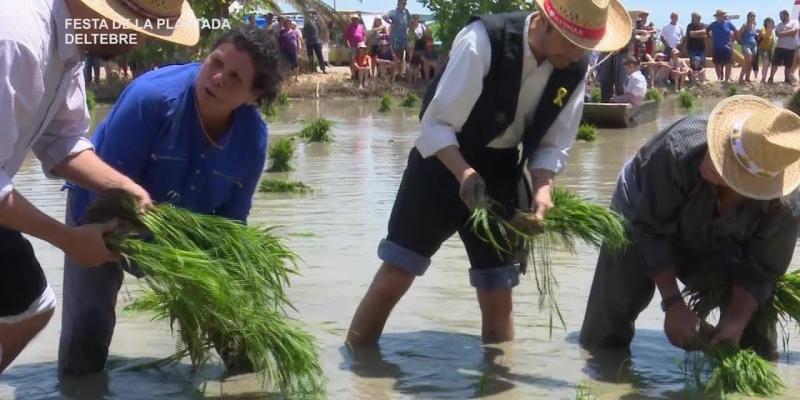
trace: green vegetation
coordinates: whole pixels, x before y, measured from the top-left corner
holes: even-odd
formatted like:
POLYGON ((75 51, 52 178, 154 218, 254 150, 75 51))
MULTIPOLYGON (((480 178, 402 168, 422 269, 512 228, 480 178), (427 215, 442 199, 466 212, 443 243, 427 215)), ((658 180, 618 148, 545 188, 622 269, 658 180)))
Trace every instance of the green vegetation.
POLYGON ((737 95, 739 93, 738 86, 734 85, 731 85, 728 89, 728 95, 729 97, 737 95))
POLYGON ((298 273, 296 265, 297 257, 270 228, 262 228, 215 216, 197 214, 166 204, 158 204, 142 215, 134 199, 123 191, 111 191, 102 195, 90 206, 86 216, 86 223, 119 221, 117 229, 105 237, 109 248, 120 253, 125 260, 139 267, 145 276, 146 292, 130 306, 130 310, 152 313, 155 319, 168 320, 178 336, 176 353, 155 366, 179 361, 188 355, 196 371, 210 361, 212 348, 221 353, 241 356, 251 363, 264 385, 276 388, 286 395, 318 393, 324 388, 324 378, 319 361, 316 340, 287 315, 286 310, 291 307, 286 292, 290 277, 298 273))
POLYGON ((278 108, 275 102, 271 102, 273 103, 263 105, 261 109, 261 111, 267 119, 275 118, 278 114, 278 108))
POLYGON ((457 1, 447 0, 419 0, 423 6, 431 11, 433 18, 437 23, 436 36, 442 43, 445 50, 449 49, 456 35, 468 22, 470 17, 474 15, 492 14, 511 11, 525 10, 529 11, 533 10, 533 2, 525 0, 496 0, 492 1, 480 0, 461 0, 457 1))
POLYGON ((277 100, 278 104, 282 106, 286 106, 290 104, 290 100, 288 94, 281 92, 279 95, 277 100))
POLYGON ((286 180, 270 178, 262 180, 259 187, 259 191, 263 193, 306 193, 311 191, 310 187, 301 182, 290 181, 286 180))
POLYGON ((417 94, 413 92, 409 92, 403 99, 401 103, 401 107, 408 108, 413 108, 418 107, 420 103, 420 99, 417 95, 417 94))
POLYGON ((590 388, 580 383, 576 388, 576 393, 575 400, 597 400, 597 396, 593 393, 590 388))
POLYGON ((705 386, 705 392, 710 395, 716 394, 721 397, 734 393, 767 397, 777 395, 785 386, 772 365, 751 350, 737 348, 732 346, 727 345, 709 347, 704 351, 710 359, 713 370, 709 379, 705 386))
POLYGON ((654 100, 658 102, 662 101, 663 99, 663 95, 662 91, 656 88, 649 88, 646 93, 645 100, 654 100))
POLYGON ((327 143, 333 141, 333 136, 329 133, 333 125, 333 122, 324 118, 319 118, 304 127, 298 134, 298 136, 310 142, 318 142, 327 143))
POLYGON ((592 90, 590 94, 590 101, 593 103, 600 103, 602 100, 600 87, 595 86, 592 90))
POLYGON ((679 108, 687 111, 691 111, 695 110, 698 104, 698 99, 696 95, 689 91, 685 90, 678 93, 677 100, 679 108))
POLYGON ((576 139, 584 141, 591 142, 595 141, 597 137, 597 129, 594 125, 582 122, 579 127, 577 134, 576 139))
POLYGON ((86 90, 86 97, 87 107, 90 115, 95 108, 97 103, 95 94, 93 90, 88 88, 86 90))
POLYGON ((480 238, 488 243, 502 256, 510 256, 524 253, 529 260, 540 296, 539 303, 540 309, 547 305, 550 313, 550 327, 552 332, 554 315, 566 327, 556 300, 557 279, 552 269, 552 254, 558 248, 574 253, 576 239, 598 248, 604 244, 614 251, 624 248, 628 242, 621 216, 606 208, 581 199, 576 194, 559 187, 554 187, 552 195, 553 208, 546 214, 544 221, 540 223, 530 211, 510 210, 493 200, 488 198, 473 211, 470 221, 471 228, 480 238))
POLYGON ((379 108, 379 112, 390 112, 393 106, 393 99, 390 93, 384 93, 381 98, 380 106, 379 108))
POLYGON ((271 162, 271 167, 266 171, 271 172, 285 172, 293 170, 291 163, 292 159, 294 158, 295 146, 293 138, 285 137, 276 140, 270 147, 269 150, 268 155, 271 162))

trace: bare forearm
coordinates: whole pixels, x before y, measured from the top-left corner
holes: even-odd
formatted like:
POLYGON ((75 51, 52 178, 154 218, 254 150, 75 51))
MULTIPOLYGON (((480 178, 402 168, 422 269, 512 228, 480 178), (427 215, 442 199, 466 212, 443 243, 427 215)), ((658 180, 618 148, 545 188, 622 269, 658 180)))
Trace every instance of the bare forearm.
POLYGON ((16 191, 11 191, 0 203, 0 225, 10 229, 25 233, 46 241, 58 247, 63 249, 64 245, 63 241, 66 234, 66 227, 58 221, 40 211, 34 206, 22 195, 16 191))
POLYGON ((59 176, 82 187, 93 191, 100 192, 112 189, 124 188, 132 183, 131 179, 114 169, 99 158, 95 152, 91 151, 85 151, 68 158, 54 168, 54 172, 59 176))
POLYGON ((748 292, 743 287, 734 285, 731 294, 729 301, 727 313, 727 318, 742 325, 746 325, 750 320, 752 316, 758 308, 758 301, 748 292))
POLYGON ((540 188, 544 186, 552 186, 555 179, 555 173, 551 170, 537 168, 537 169, 530 169, 531 178, 531 182, 533 191, 536 192, 540 188))
POLYGON ((436 152, 436 155, 439 159, 460 183, 462 178, 468 170, 473 169, 466 161, 461 153, 459 147, 451 145, 443 148, 436 152))
POLYGON ((665 269, 653 278, 654 281, 660 293, 662 298, 665 299, 679 293, 680 291, 677 284, 677 278, 673 268, 670 267, 665 269))

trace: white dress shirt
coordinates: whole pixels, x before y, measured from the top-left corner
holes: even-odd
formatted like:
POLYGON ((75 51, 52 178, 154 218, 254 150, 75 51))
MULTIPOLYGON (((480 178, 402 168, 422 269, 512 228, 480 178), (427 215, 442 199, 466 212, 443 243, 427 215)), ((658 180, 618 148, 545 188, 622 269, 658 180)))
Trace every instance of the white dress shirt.
POLYGON ((0 201, 13 190, 12 178, 17 173, 29 150, 33 150, 47 175, 53 168, 67 157, 92 148, 91 144, 83 135, 89 130, 90 120, 85 98, 85 88, 82 74, 83 66, 81 54, 78 48, 65 42, 65 19, 70 17, 64 0, 27 0, 24 7, 0 7, 0 124, 0 201))
POLYGON ((668 46, 672 49, 676 49, 680 43, 683 39, 684 35, 684 30, 683 26, 676 24, 674 25, 670 23, 663 27, 661 31, 661 36, 665 41, 668 46))
MULTIPOLYGON (((491 45, 485 26, 477 20, 461 30, 454 41, 447 66, 442 75, 435 93, 421 121, 421 133, 416 142, 416 147, 423 157, 430 157, 442 148, 452 145, 459 145, 455 134, 462 129, 482 91, 483 81, 491 66, 491 45)), ((554 67, 546 61, 539 65, 528 44, 528 32, 532 15, 526 21, 523 47, 524 53, 520 93, 509 93, 508 96, 519 96, 515 118, 507 130, 488 144, 492 148, 513 148, 520 145, 525 129, 525 121, 535 118, 535 112, 554 67)), ((585 79, 578 86, 527 162, 530 169, 544 169, 559 173, 565 168, 569 151, 575 139, 582 114, 585 90, 585 79)))
POLYGON ((647 87, 647 81, 641 71, 637 70, 628 76, 625 88, 625 91, 629 96, 630 103, 634 105, 638 105, 642 103, 646 97, 647 87))

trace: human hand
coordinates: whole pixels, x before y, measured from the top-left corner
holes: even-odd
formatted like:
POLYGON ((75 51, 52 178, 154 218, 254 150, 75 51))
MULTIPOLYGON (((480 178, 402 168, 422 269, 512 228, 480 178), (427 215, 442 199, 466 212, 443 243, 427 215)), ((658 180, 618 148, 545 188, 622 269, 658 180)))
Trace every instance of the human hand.
POLYGON ((133 196, 137 201, 139 205, 141 211, 146 211, 150 209, 153 205, 152 201, 148 192, 143 188, 139 185, 131 181, 120 188, 133 196))
POLYGON ((730 318, 725 318, 723 317, 717 327, 716 332, 712 337, 711 344, 714 345, 725 343, 738 346, 741 337, 746 326, 746 322, 734 320, 730 318))
POLYGON ((459 178, 460 187, 459 190, 459 195, 462 200, 470 211, 474 210, 480 203, 484 201, 485 197, 486 184, 482 177, 472 168, 467 168, 459 178))
POLYGON ((534 213, 534 218, 538 223, 542 224, 544 221, 547 213, 553 206, 551 195, 552 185, 555 174, 551 171, 540 169, 531 170, 531 177, 532 191, 533 195, 530 208, 534 213))
POLYGON ((675 346, 686 350, 690 350, 696 345, 698 330, 700 324, 700 320, 694 312, 690 310, 683 300, 671 304, 667 309, 664 324, 664 330, 671 344, 675 346))
POLYGON ((96 267, 108 262, 113 262, 118 261, 118 256, 108 249, 105 242, 104 234, 116 229, 117 224, 114 222, 103 224, 90 224, 74 227, 68 227, 63 238, 63 243, 59 246, 70 259, 79 265, 89 267, 96 267))

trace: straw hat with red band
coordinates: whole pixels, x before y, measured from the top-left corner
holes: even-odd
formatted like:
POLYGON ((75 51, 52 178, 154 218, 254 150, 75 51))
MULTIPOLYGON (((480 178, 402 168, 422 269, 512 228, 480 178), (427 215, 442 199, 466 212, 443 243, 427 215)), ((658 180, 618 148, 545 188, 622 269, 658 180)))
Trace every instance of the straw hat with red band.
POLYGON ((102 16, 127 28, 143 34, 174 43, 190 46, 197 44, 199 40, 199 26, 198 21, 188 1, 182 0, 80 0, 87 6, 102 16), (146 20, 151 22, 145 25, 146 20))
POLYGON ((615 51, 625 46, 630 40, 632 29, 631 19, 623 5, 618 0, 535 0, 539 10, 560 33, 571 42, 577 46, 587 50, 608 51, 615 51))
POLYGON ((708 151, 714 167, 729 187, 747 197, 759 200, 769 200, 788 195, 800 186, 800 117, 793 112, 776 106, 768 101, 756 96, 741 95, 731 97, 719 103, 709 116, 707 128, 708 151))

